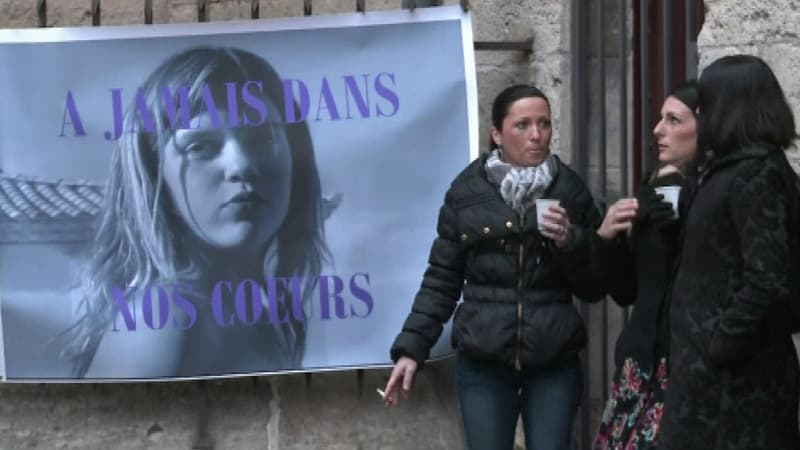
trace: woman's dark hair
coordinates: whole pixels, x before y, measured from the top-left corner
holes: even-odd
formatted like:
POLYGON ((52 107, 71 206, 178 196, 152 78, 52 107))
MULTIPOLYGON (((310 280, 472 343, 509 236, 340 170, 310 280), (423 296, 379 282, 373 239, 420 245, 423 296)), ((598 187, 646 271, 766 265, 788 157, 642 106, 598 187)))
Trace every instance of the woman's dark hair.
POLYGON ((697 116, 698 98, 697 80, 691 79, 675 87, 670 91, 667 94, 665 98, 673 97, 688 107, 692 114, 697 116))
POLYGON ((720 156, 740 148, 757 143, 783 149, 789 147, 797 136, 793 114, 778 80, 768 65, 760 58, 750 55, 733 55, 721 58, 715 61, 703 71, 698 82, 698 144, 701 151, 713 150, 716 157, 720 156))
MULTIPOLYGON (((542 99, 546 102, 549 111, 551 109, 549 100, 545 94, 539 89, 531 85, 512 85, 500 92, 495 98, 492 105, 491 117, 492 125, 498 130, 502 130, 502 122, 508 113, 511 106, 516 101, 524 98, 537 97, 542 99)), ((489 139, 489 152, 496 146, 490 134, 489 139)))

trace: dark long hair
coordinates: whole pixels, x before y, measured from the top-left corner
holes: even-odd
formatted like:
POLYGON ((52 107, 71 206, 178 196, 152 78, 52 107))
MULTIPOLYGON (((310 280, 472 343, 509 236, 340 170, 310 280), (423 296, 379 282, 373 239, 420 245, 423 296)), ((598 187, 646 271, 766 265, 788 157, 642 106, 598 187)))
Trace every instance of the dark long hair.
POLYGON ((675 87, 670 91, 667 94, 666 98, 671 97, 675 98, 688 107, 688 108, 696 118, 697 114, 698 102, 698 94, 697 81, 694 79, 690 79, 675 87))
POLYGON ((716 60, 703 71, 698 82, 698 106, 699 110, 698 131, 698 140, 699 150, 703 152, 712 150, 717 157, 753 144, 761 144, 786 150, 797 136, 793 114, 782 89, 772 70, 762 59, 751 55, 731 55, 716 60))

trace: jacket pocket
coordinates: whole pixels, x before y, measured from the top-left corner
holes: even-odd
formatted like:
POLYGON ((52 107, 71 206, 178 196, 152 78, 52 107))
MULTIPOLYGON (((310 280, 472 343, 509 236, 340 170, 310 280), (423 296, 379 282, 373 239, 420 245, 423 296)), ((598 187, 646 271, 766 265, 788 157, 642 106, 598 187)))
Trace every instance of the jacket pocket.
POLYGON ((565 302, 555 301, 544 304, 523 305, 522 348, 523 365, 541 366, 577 353, 585 346, 587 339, 585 329, 581 318, 571 301, 565 302))
POLYGON ((472 358, 479 360, 503 362, 507 363, 513 360, 516 325, 516 303, 486 302, 470 300, 462 302, 454 319, 452 341, 454 348, 472 358))

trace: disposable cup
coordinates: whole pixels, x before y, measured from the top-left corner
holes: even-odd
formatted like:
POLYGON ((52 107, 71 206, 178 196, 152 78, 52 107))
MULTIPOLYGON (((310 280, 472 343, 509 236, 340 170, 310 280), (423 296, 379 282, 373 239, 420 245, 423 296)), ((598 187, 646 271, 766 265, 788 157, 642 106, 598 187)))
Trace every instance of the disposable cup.
POLYGON ((536 202, 537 226, 539 230, 542 230, 544 221, 543 213, 548 210, 552 206, 559 206, 559 200, 551 199, 537 199, 536 202))
POLYGON ((673 208, 674 217, 679 217, 678 207, 680 190, 682 186, 672 185, 670 186, 663 186, 655 188, 656 193, 662 195, 665 201, 671 204, 673 208))

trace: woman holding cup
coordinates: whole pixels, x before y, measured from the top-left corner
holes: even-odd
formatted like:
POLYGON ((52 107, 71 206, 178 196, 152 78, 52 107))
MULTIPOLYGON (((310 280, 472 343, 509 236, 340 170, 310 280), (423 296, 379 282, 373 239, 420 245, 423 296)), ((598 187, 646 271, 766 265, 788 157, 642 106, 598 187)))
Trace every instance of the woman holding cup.
POLYGON ((647 177, 634 198, 623 198, 610 207, 594 239, 592 249, 592 267, 598 279, 603 280, 609 293, 615 302, 623 306, 635 304, 630 320, 618 338, 615 350, 616 371, 611 390, 593 446, 594 450, 624 448, 628 450, 656 449, 659 439, 659 424, 667 381, 668 330, 665 315, 665 296, 671 271, 677 252, 680 227, 680 199, 686 198, 692 190, 692 161, 697 151, 697 123, 695 115, 697 104, 696 84, 691 81, 672 90, 662 105, 660 119, 653 132, 657 144, 659 168, 647 177))
POLYGON ((385 390, 386 405, 396 405, 401 393, 408 394, 414 377, 455 309, 452 340, 457 352, 457 387, 468 450, 512 450, 517 420, 521 413, 527 450, 569 449, 572 424, 582 392, 582 375, 578 354, 586 343, 586 331, 572 300, 574 294, 589 301, 601 299, 602 293, 592 282, 589 264, 590 235, 601 220, 590 193, 579 176, 550 152, 552 122, 549 101, 543 92, 530 85, 516 85, 503 90, 493 102, 491 151, 477 159, 456 177, 444 199, 427 269, 411 311, 390 351, 395 365, 385 390), (544 199, 553 200, 546 210, 542 205, 544 199))

